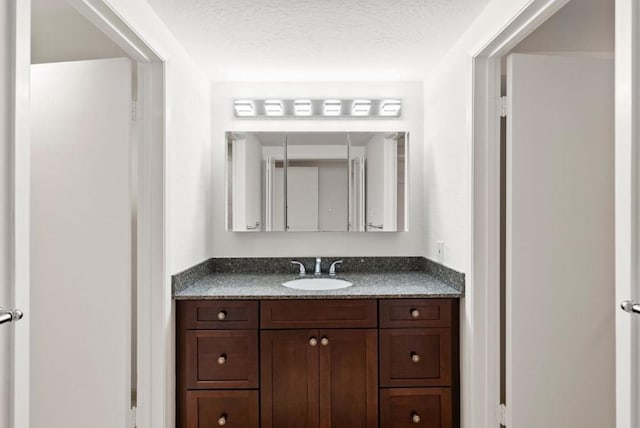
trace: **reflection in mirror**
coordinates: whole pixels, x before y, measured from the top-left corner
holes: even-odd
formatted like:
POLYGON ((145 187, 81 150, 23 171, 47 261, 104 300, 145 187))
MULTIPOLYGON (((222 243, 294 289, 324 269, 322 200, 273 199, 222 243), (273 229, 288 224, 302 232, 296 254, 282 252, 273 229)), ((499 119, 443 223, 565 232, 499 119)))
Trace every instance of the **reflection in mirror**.
POLYGON ((257 132, 235 133, 228 132, 227 137, 227 231, 344 231, 375 232, 407 230, 407 168, 408 134, 401 132, 257 132))
POLYGON ((406 231, 406 161, 407 143, 406 133, 374 133, 352 132, 348 135, 350 144, 349 153, 350 174, 349 179, 349 199, 350 205, 349 216, 350 230, 355 231, 380 232, 385 231, 406 231))
POLYGON ((285 170, 285 133, 227 133, 227 230, 240 231, 285 231, 285 201, 284 196, 285 170))
POLYGON ((348 150, 347 133, 317 132, 315 133, 288 133, 286 146, 287 160, 286 178, 287 184, 287 201, 286 222, 288 231, 348 231, 348 150))

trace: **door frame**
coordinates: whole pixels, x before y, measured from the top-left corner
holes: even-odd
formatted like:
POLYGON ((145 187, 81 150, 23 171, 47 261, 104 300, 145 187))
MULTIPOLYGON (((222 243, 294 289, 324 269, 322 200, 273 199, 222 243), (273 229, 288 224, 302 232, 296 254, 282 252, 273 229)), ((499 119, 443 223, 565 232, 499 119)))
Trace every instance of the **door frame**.
POLYGON ((471 285, 467 287, 466 298, 474 334, 465 338, 470 355, 463 364, 462 371, 468 373, 462 399, 463 405, 463 424, 468 427, 471 421, 481 427, 492 428, 510 420, 508 411, 503 412, 500 405, 500 192, 500 122, 501 58, 571 0, 533 0, 492 37, 489 42, 471 55, 472 79, 472 144, 470 196, 471 217, 470 276, 471 285))
MULTIPOLYGON (((472 105, 471 210, 470 285, 467 289, 474 335, 466 339, 471 353, 463 368, 467 373, 467 391, 462 393, 468 403, 462 413, 481 426, 494 428, 500 420, 510 421, 508 409, 501 416, 500 399, 500 192, 500 92, 501 58, 571 0, 534 0, 521 11, 484 46, 472 55, 472 105)), ((635 0, 616 0, 616 45, 615 50, 616 78, 616 195, 624 195, 616 198, 616 301, 640 297, 632 288, 632 284, 637 284, 640 275, 632 262, 638 258, 637 244, 639 228, 636 220, 640 214, 637 193, 640 186, 637 181, 640 176, 639 148, 640 144, 638 124, 640 117, 640 7, 635 0)), ((631 396, 631 381, 624 373, 630 372, 632 365, 631 334, 637 334, 639 326, 621 311, 616 311, 617 351, 616 367, 626 367, 617 373, 617 396, 631 396)), ((632 422, 638 423, 638 414, 633 407, 617 398, 617 427, 635 427, 632 422)), ((640 351, 634 348, 636 360, 640 351)))
MULTIPOLYGON (((167 412, 168 382, 168 347, 165 329, 171 309, 170 295, 167 305, 168 276, 167 272, 166 231, 167 196, 166 181, 167 162, 166 155, 166 129, 167 125, 165 95, 167 91, 165 79, 166 61, 152 46, 135 31, 134 27, 113 10, 106 0, 67 0, 74 8, 124 50, 131 58, 137 70, 137 109, 134 136, 138 149, 137 175, 138 193, 137 228, 137 323, 135 327, 137 339, 137 396, 136 427, 145 428, 165 426, 167 412)), ((16 375, 13 387, 13 427, 29 427, 29 229, 30 126, 31 0, 13 0, 13 50, 14 84, 12 150, 12 228, 15 232, 12 241, 14 256, 13 266, 15 305, 25 311, 25 318, 17 324, 13 362, 16 375)))
POLYGON ((11 51, 13 72, 12 83, 13 90, 10 147, 11 157, 9 161, 11 170, 9 176, 11 217, 10 230, 11 237, 10 252, 12 258, 10 266, 11 278, 9 286, 13 299, 13 305, 23 311, 25 315, 21 321, 15 324, 11 341, 13 351, 9 368, 14 374, 10 388, 10 397, 14 397, 11 404, 10 427, 28 427, 30 423, 29 407, 30 387, 30 266, 29 262, 30 244, 30 166, 30 77, 31 55, 31 0, 12 0, 11 4, 12 14, 12 41, 11 51))

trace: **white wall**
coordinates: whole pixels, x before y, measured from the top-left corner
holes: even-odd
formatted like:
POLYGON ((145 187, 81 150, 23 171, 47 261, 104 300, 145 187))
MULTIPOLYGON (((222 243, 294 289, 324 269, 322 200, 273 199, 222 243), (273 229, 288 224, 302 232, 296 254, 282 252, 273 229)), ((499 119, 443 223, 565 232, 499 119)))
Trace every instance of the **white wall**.
MULTIPOLYGON (((10 149, 11 73, 12 61, 10 47, 12 40, 10 28, 10 2, 0 2, 0 307, 11 304, 9 287, 10 275, 10 263, 9 248, 10 240, 9 228, 10 198, 9 191, 10 185, 9 164, 10 149)), ((10 329, 5 326, 0 328, 0 428, 9 428, 10 404, 9 395, 9 335, 10 329)))
POLYGON ((32 56, 32 64, 42 63, 122 57, 126 56, 124 51, 86 19, 65 0, 32 0, 32 38, 31 42, 32 56))
POLYGON ((210 129, 211 124, 209 91, 210 85, 188 56, 179 48, 168 62, 167 87, 171 88, 167 96, 169 116, 167 123, 167 143, 169 199, 169 266, 171 274, 185 269, 208 258, 208 243, 210 212, 211 167, 210 156, 210 129))
POLYGON ((470 26, 441 62, 430 74, 425 81, 424 88, 425 173, 424 214, 424 231, 425 241, 424 256, 437 261, 437 241, 444 241, 444 265, 467 273, 470 266, 471 222, 472 126, 472 56, 498 34, 531 0, 493 0, 470 26))
POLYGON ((615 5, 615 0, 573 0, 555 14, 515 47, 512 52, 604 52, 613 53, 614 49, 615 5))
POLYGON ((210 83, 149 5, 143 0, 109 0, 111 7, 166 61, 165 76, 166 97, 167 191, 168 267, 169 273, 175 273, 208 258, 207 248, 209 232, 210 144, 210 83))
POLYGON ((422 254, 423 141, 422 130, 423 113, 422 100, 422 86, 421 82, 370 83, 339 82, 335 83, 229 83, 213 82, 211 95, 212 101, 212 190, 213 208, 211 220, 212 229, 209 236, 211 257, 295 256, 336 255, 354 256, 399 255, 418 255, 422 254), (338 232, 310 233, 292 232, 245 234, 225 231, 225 212, 224 201, 225 179, 225 131, 284 131, 407 131, 411 133, 409 162, 411 175, 409 185, 410 205, 408 233, 360 233, 338 232), (287 119, 278 120, 244 119, 234 119, 233 100, 240 98, 279 98, 326 98, 330 97, 353 98, 365 97, 376 98, 394 97, 403 99, 403 115, 400 119, 381 120, 323 119, 309 120, 287 119))
MULTIPOLYGON (((470 216, 471 212, 470 193, 472 142, 472 55, 478 51, 512 19, 531 0, 493 0, 473 23, 441 62, 430 74, 424 83, 425 181, 424 214, 425 257, 437 260, 437 241, 444 241, 444 264, 464 272, 468 272, 470 260, 470 216)), ((534 32, 518 46, 518 51, 549 51, 554 50, 571 52, 597 49, 603 52, 612 51, 613 1, 609 0, 573 0, 542 26, 548 33, 534 32)))

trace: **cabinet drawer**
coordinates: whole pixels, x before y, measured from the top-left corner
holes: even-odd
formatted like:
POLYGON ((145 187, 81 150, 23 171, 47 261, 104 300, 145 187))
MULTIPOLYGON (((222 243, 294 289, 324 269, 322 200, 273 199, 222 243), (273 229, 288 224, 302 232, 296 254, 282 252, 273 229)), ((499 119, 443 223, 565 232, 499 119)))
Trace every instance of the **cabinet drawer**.
POLYGON ((377 306, 375 300, 288 300, 284 301, 261 301, 261 327, 269 329, 294 328, 375 328, 377 324, 377 306))
POLYGON ((453 428, 453 420, 452 392, 450 388, 413 388, 409 389, 381 389, 380 405, 380 426, 386 428, 412 428, 418 426, 433 428, 453 428))
POLYGON ((233 428, 258 428, 259 424, 258 395, 258 390, 246 390, 244 391, 187 391, 187 397, 186 428, 208 428, 222 426, 233 428))
POLYGON ((379 331, 380 353, 380 384, 384 387, 441 386, 451 386, 452 380, 451 330, 447 328, 433 328, 431 329, 388 329, 379 331))
POLYGON ((391 300, 380 300, 380 328, 402 328, 425 327, 452 327, 452 306, 456 300, 446 299, 391 299, 391 300))
POLYGON ((190 330, 185 332, 185 360, 186 388, 191 389, 232 388, 258 388, 258 330, 190 330))
POLYGON ((178 325, 179 329, 249 329, 258 327, 258 301, 179 301, 177 309, 178 325))

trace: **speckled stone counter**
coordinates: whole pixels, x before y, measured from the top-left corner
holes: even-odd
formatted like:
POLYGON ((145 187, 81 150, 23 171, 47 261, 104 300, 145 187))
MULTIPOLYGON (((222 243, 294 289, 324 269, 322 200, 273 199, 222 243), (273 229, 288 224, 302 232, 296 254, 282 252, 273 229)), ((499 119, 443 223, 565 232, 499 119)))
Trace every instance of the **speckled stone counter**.
POLYGON ((374 272, 362 272, 360 268, 349 271, 346 259, 344 264, 347 269, 335 277, 354 283, 350 287, 337 290, 316 291, 298 290, 285 287, 281 283, 299 278, 296 273, 250 272, 238 272, 242 269, 228 267, 229 261, 216 265, 215 261, 206 261, 210 266, 197 266, 174 277, 174 299, 179 300, 202 299, 307 299, 392 298, 458 298, 464 296, 464 275, 437 264, 426 259, 418 258, 405 258, 411 261, 400 266, 388 261, 386 265, 390 272, 383 272, 378 269, 374 272), (425 260, 418 264, 415 259, 425 260))

